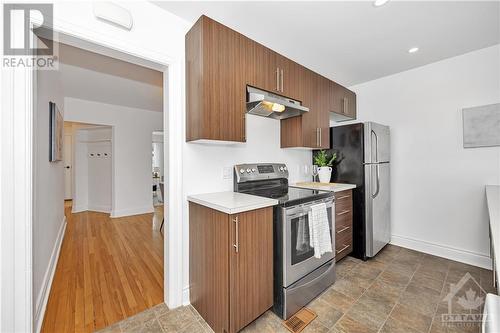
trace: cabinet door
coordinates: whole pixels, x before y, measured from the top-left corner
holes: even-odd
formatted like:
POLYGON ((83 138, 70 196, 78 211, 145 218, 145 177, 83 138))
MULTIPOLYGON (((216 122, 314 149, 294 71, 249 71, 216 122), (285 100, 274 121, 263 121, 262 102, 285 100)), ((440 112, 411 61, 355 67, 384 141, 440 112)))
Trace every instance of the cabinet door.
POLYGON ((309 112, 302 115, 302 125, 303 147, 315 148, 319 148, 319 139, 318 112, 320 108, 320 104, 318 100, 318 94, 319 82, 317 74, 305 68, 302 70, 301 94, 303 98, 303 104, 309 108, 309 112))
POLYGON ((205 320, 215 332, 229 332, 229 294, 228 290, 229 282, 229 246, 231 239, 229 235, 229 215, 223 213, 195 203, 189 202, 189 266, 190 300, 192 305, 205 320))
POLYGON ((330 96, 330 100, 329 104, 330 112, 333 112, 344 117, 355 119, 356 117, 356 97, 355 93, 344 87, 336 83, 337 82, 330 81, 331 86, 329 96, 330 96))
POLYGON ((242 142, 246 141, 245 135, 246 91, 246 56, 245 52, 246 38, 233 30, 228 28, 217 22, 209 19, 203 19, 203 82, 204 118, 202 124, 206 130, 205 136, 209 139, 242 142))
POLYGON ((318 109, 316 110, 317 120, 317 125, 319 129, 319 142, 318 147, 322 149, 330 149, 330 127, 329 123, 330 119, 329 103, 330 101, 329 97, 330 83, 331 81, 321 76, 317 79, 319 80, 317 92, 318 109))
POLYGON ((269 207, 230 216, 232 245, 230 244, 230 307, 229 311, 230 323, 230 332, 236 332, 254 320, 273 305, 273 208, 269 207))
POLYGON ((300 100, 300 85, 302 70, 301 66, 293 61, 283 56, 278 55, 278 66, 280 73, 280 79, 279 86, 280 90, 279 94, 296 100, 300 100))
POLYGON ((277 59, 277 54, 273 51, 256 42, 252 42, 250 51, 253 56, 253 61, 252 61, 250 77, 248 81, 249 84, 258 88, 278 94, 280 93, 280 74, 277 59))

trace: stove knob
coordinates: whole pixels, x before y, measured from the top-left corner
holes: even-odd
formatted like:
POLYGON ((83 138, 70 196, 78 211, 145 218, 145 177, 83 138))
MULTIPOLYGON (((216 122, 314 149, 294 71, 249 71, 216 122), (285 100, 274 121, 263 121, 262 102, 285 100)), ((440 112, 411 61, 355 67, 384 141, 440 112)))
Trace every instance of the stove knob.
POLYGON ((240 169, 240 173, 242 174, 246 171, 244 169, 240 169))
POLYGON ((257 170, 254 168, 253 167, 251 171, 254 172, 257 170))
POLYGON ((284 168, 283 167, 278 168, 281 169, 279 170, 283 172, 284 170, 284 168))
POLYGON ((249 168, 245 171, 248 173, 252 172, 251 171, 251 169, 249 168))
POLYGON ((284 170, 287 171, 287 167, 285 165, 284 170))

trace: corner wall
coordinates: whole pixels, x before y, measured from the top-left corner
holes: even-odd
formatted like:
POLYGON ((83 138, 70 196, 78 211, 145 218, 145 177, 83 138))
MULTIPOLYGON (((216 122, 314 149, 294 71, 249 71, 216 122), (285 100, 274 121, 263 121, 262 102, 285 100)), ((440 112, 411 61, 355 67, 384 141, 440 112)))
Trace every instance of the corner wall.
POLYGON ((113 198, 111 216, 116 217, 153 212, 152 193, 152 171, 151 140, 153 131, 163 130, 163 113, 89 101, 66 97, 64 101, 65 105, 65 121, 70 121, 112 126, 113 130, 112 146, 113 156, 112 183, 113 198))
POLYGON ((464 149, 462 139, 462 108, 500 102, 500 46, 497 45, 369 82, 351 87, 357 93, 358 109, 358 120, 379 122, 391 126, 391 195, 392 243, 482 267, 490 267, 489 250, 488 217, 486 209, 485 184, 500 184, 500 147, 464 149))

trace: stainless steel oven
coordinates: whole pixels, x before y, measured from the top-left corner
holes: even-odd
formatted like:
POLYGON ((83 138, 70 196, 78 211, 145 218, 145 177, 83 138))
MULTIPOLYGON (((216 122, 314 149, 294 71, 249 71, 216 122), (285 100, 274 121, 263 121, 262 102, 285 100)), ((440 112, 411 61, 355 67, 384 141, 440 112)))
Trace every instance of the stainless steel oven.
POLYGON ((334 252, 324 254, 319 258, 314 258, 314 250, 310 245, 309 240, 308 215, 311 209, 310 206, 320 203, 326 204, 332 242, 332 249, 335 249, 334 224, 333 218, 334 204, 333 198, 327 198, 290 207, 279 207, 282 211, 281 216, 283 220, 283 226, 282 230, 283 234, 282 253, 284 254, 283 267, 283 283, 285 287, 290 285, 320 266, 334 258, 334 252))

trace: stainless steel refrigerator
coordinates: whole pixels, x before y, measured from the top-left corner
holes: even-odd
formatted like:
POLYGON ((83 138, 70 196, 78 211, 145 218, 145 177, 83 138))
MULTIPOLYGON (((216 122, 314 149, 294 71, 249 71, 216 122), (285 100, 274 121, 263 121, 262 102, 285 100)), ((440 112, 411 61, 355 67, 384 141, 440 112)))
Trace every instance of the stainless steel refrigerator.
POLYGON ((336 152, 342 161, 334 167, 331 182, 352 183, 358 187, 353 191, 353 255, 364 260, 377 254, 390 240, 391 235, 390 228, 390 134, 389 127, 372 122, 367 122, 340 126, 331 128, 330 142, 331 152, 336 152))

